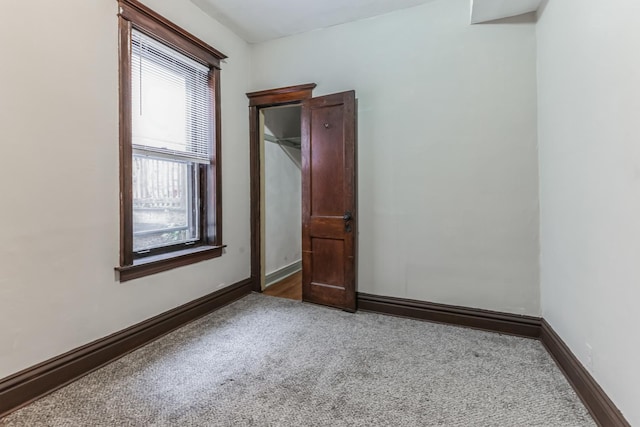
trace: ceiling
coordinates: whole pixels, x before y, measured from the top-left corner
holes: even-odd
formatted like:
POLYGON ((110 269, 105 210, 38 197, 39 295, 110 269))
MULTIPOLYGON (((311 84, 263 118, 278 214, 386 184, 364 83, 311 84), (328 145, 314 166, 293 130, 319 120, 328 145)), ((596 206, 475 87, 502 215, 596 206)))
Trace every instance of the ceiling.
MULTIPOLYGON (((229 28, 248 42, 257 43, 376 16, 397 10, 417 6, 435 0, 190 0, 206 13, 229 28)), ((470 0, 472 24, 491 21, 532 12, 538 9, 543 0, 470 0)))
POLYGON ((433 0, 190 0, 208 14, 229 28, 250 43, 256 43, 371 17, 388 13, 397 10, 411 7, 426 3, 433 0))

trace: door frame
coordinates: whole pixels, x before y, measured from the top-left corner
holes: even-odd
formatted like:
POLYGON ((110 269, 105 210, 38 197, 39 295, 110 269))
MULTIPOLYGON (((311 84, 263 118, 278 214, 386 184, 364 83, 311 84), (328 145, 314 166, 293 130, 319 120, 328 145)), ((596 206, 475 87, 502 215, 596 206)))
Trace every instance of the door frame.
POLYGON ((262 179, 261 172, 262 167, 261 148, 260 110, 271 107, 289 105, 300 105, 303 100, 312 98, 312 91, 316 87, 315 83, 305 84, 247 93, 249 101, 250 149, 250 213, 251 235, 251 274, 252 290, 256 292, 262 292, 262 275, 261 271, 262 247, 261 225, 262 221, 261 200, 262 179))

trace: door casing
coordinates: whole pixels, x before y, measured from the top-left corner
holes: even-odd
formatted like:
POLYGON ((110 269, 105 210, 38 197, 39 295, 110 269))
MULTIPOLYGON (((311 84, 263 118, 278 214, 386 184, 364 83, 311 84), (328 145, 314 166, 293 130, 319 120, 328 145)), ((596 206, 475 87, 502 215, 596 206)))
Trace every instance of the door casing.
POLYGON ((249 98, 250 132, 250 211, 251 233, 251 272, 252 290, 256 292, 262 292, 262 272, 263 246, 261 228, 263 213, 261 207, 262 188, 261 165, 261 143, 260 110, 265 108, 288 105, 300 105, 303 100, 312 98, 312 91, 316 87, 315 83, 305 84, 255 92, 245 94, 249 98))

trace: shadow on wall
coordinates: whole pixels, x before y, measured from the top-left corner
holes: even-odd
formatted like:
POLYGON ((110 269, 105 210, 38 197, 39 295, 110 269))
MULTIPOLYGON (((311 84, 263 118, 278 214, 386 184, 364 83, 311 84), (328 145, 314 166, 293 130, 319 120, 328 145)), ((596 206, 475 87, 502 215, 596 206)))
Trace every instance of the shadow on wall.
MULTIPOLYGON (((537 23, 538 12, 532 12, 524 14, 505 18, 471 24, 474 25, 483 25, 488 24, 497 25, 509 25, 528 24, 537 23)), ((543 3, 546 5, 546 1, 543 3)), ((542 5, 539 10, 542 9, 542 5)))

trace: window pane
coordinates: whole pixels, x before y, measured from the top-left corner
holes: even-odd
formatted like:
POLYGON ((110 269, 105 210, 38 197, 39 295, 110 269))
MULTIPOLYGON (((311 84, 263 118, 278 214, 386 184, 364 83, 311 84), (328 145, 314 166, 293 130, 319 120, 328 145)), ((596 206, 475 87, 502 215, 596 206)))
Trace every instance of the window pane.
POLYGON ((133 241, 134 251, 139 251, 198 240, 199 236, 198 217, 198 182, 197 175, 198 165, 194 163, 178 162, 141 156, 133 154, 133 241))
POLYGON ((133 144, 158 148, 167 150, 186 151, 187 138, 187 131, 186 80, 183 76, 147 59, 133 55, 132 60, 132 126, 133 144))
POLYGON ((188 157, 201 163, 208 163, 210 159, 211 125, 211 92, 209 84, 209 69, 165 45, 134 30, 132 36, 131 76, 132 100, 132 143, 134 147, 150 150, 157 153, 165 153, 188 157))

